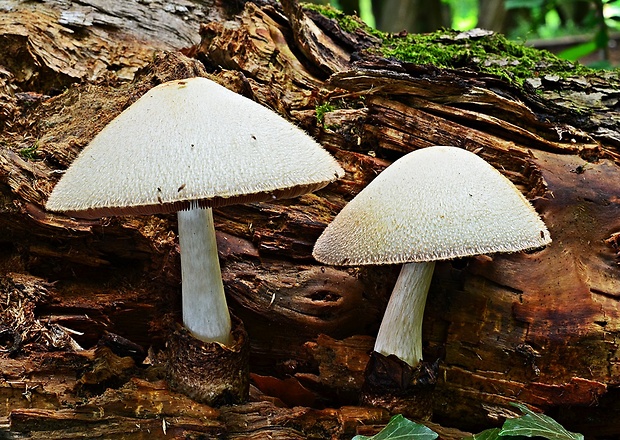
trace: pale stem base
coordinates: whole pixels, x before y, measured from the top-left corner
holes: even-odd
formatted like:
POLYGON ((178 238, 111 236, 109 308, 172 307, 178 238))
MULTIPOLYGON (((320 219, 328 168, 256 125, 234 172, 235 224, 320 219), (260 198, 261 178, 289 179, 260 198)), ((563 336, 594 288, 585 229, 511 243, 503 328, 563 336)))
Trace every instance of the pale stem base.
POLYGON ((228 346, 232 343, 231 330, 231 320, 227 305, 221 276, 213 218, 211 209, 194 208, 186 211, 178 211, 178 222, 182 277, 182 301, 183 323, 196 338, 208 342, 218 342, 228 346))
POLYGON ((393 354, 414 368, 422 358, 422 324, 425 305, 435 265, 435 262, 425 262, 423 263, 408 263, 403 265, 389 301, 376 340, 374 350, 386 356, 393 354))

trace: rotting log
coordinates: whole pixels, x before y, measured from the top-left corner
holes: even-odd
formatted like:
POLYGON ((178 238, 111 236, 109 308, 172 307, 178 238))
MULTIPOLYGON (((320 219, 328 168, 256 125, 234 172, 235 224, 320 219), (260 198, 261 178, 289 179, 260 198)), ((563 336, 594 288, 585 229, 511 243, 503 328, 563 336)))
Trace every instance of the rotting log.
MULTIPOLYGON (((361 29, 346 33, 336 21, 288 2, 264 2, 237 3, 232 11, 214 3, 185 5, 188 11, 203 10, 200 34, 161 27, 144 35, 122 15, 112 26, 102 18, 70 25, 62 22, 62 3, 28 3, 0 16, 3 47, 0 74, 0 292, 1 395, 6 403, 0 413, 3 433, 41 438, 66 438, 95 432, 107 438, 143 438, 227 435, 231 438, 347 438, 388 422, 389 411, 356 406, 369 350, 399 267, 324 268, 311 259, 312 245, 330 219, 378 173, 405 152, 439 143, 471 149, 498 168, 524 192, 544 218, 554 240, 548 248, 530 253, 484 256, 437 264, 424 319, 425 360, 441 359, 434 399, 434 422, 467 430, 479 430, 500 422, 515 400, 546 411, 568 427, 596 439, 620 435, 618 412, 619 253, 620 248, 618 78, 608 72, 564 79, 551 75, 535 75, 520 87, 474 68, 446 69, 389 60, 366 50, 380 43, 361 29), (244 320, 251 342, 252 401, 246 405, 212 409, 167 390, 157 354, 164 345, 163 317, 179 310, 180 276, 175 217, 159 216, 83 221, 46 213, 43 206, 60 173, 105 124, 151 87, 163 81, 198 75, 207 76, 281 113, 314 135, 340 162, 347 172, 345 178, 321 191, 289 201, 221 208, 215 211, 223 276, 233 312, 244 320), (184 49, 189 58, 176 53, 154 55, 158 49, 184 49), (122 58, 100 62, 103 53, 122 53, 122 58), (327 103, 332 105, 318 121, 316 108, 327 103), (41 19, 55 36, 42 33, 41 19)), ((444 438, 459 438, 460 433, 444 432, 444 438)))

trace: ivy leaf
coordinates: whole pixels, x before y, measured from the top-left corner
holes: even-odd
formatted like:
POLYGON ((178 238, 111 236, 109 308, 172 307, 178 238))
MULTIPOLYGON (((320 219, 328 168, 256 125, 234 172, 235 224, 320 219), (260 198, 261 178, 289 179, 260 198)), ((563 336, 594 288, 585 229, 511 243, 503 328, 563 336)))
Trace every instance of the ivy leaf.
POLYGON ((523 404, 513 403, 511 404, 517 408, 524 414, 522 417, 506 419, 499 434, 500 437, 511 436, 515 436, 534 437, 538 436, 543 437, 549 440, 585 440, 582 434, 570 432, 550 417, 532 411, 523 404))
POLYGON ((371 437, 356 435, 352 440, 433 440, 439 436, 427 427, 413 422, 405 418, 401 415, 396 415, 390 419, 389 423, 378 433, 371 437))

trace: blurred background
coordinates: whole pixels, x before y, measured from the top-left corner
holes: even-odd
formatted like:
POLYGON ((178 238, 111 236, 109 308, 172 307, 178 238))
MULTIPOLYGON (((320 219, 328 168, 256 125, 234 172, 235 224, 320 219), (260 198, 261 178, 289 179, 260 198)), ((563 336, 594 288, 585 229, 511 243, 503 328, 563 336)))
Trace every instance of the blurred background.
POLYGON ((349 14, 356 14, 369 25, 385 32, 398 33, 402 31, 413 33, 431 32, 443 28, 451 28, 463 31, 478 27, 491 30, 504 34, 510 39, 532 46, 549 50, 563 58, 597 68, 610 69, 620 65, 620 51, 617 47, 620 36, 620 0, 311 0, 315 3, 328 4, 349 14))

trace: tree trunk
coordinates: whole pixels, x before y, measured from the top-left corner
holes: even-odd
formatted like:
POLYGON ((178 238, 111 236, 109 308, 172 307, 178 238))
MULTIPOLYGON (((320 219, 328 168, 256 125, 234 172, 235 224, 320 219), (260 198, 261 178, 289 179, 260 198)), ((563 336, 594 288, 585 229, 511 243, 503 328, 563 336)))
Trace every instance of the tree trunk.
POLYGON ((449 27, 449 20, 444 19, 444 12, 445 8, 441 1, 434 0, 430 1, 402 0, 383 0, 377 22, 377 28, 384 31, 396 33, 404 31, 407 32, 432 32, 445 26, 449 27))
POLYGON ((492 30, 498 32, 506 31, 505 30, 504 24, 507 13, 505 7, 505 0, 478 0, 478 16, 477 27, 492 30))
MULTIPOLYGON (((358 406, 366 362, 399 267, 324 268, 311 258, 312 244, 335 214, 377 174, 405 152, 437 144, 467 147, 497 167, 530 198, 550 229, 553 244, 535 252, 477 257, 437 263, 426 308, 423 331, 425 361, 439 360, 439 376, 433 395, 434 422, 464 430, 480 430, 500 423, 515 400, 548 412, 562 423, 593 438, 620 436, 618 372, 620 205, 616 191, 620 184, 617 100, 618 79, 604 73, 563 77, 541 71, 520 85, 479 70, 476 63, 503 62, 474 59, 458 68, 441 68, 384 58, 376 49, 380 40, 359 28, 343 30, 336 21, 289 1, 275 2, 198 2, 134 3, 120 14, 95 1, 68 12, 64 2, 9 3, 0 19, 0 145, 0 334, 3 407, 0 428, 6 438, 182 438, 201 435, 241 438, 350 438, 357 433, 372 433, 389 420, 390 410, 358 406), (180 310, 180 267, 175 217, 168 215, 83 221, 45 212, 44 204, 60 174, 99 130, 148 89, 166 80, 205 75, 271 108, 307 130, 335 155, 348 174, 317 193, 287 201, 226 207, 214 210, 223 279, 233 312, 244 321, 251 344, 251 398, 248 404, 214 409, 168 390, 161 367, 165 317, 180 310)), ((485 46, 495 36, 448 33, 437 42, 485 46)), ((445 438, 460 438, 464 433, 432 425, 445 438)))

